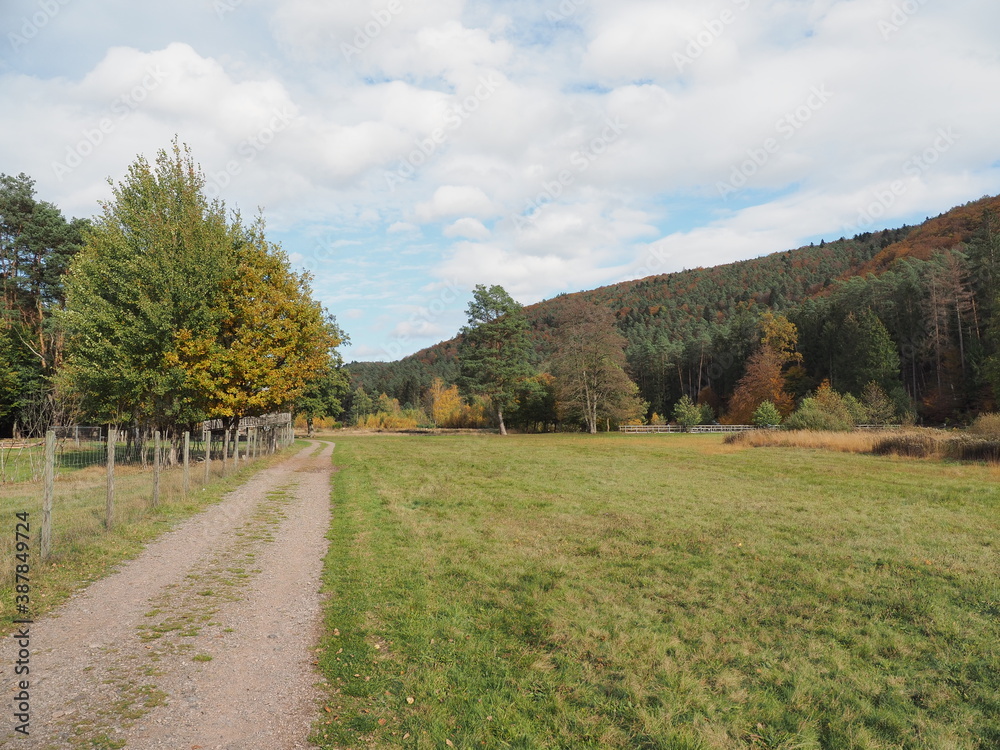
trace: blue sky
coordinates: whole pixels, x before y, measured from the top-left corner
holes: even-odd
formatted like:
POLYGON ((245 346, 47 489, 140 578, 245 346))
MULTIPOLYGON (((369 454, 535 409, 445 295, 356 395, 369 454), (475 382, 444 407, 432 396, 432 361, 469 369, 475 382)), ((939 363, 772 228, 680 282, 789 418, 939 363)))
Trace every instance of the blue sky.
POLYGON ((213 193, 249 215, 260 209, 295 265, 313 272, 315 292, 352 338, 346 359, 395 359, 453 335, 461 325, 473 285, 500 283, 522 303, 650 274, 728 262, 872 229, 914 222, 1000 189, 1000 44, 1000 5, 986 0, 744 0, 645 2, 637 0, 482 1, 177 0, 169 4, 113 0, 6 0, 0 9, 1 172, 34 176, 39 194, 73 216, 91 216, 137 154, 153 155, 176 135, 191 146, 213 193))

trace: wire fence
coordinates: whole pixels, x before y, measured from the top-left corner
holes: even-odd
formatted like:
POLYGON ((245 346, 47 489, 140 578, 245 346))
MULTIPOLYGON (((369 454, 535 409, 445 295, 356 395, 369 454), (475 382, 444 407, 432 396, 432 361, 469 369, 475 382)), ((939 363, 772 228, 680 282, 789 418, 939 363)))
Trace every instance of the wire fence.
MULTIPOLYGON (((44 439, 0 442, 0 511, 31 514, 33 540, 38 540, 43 560, 99 527, 109 529, 155 511, 166 504, 183 499, 198 488, 227 475, 256 460, 274 454, 295 440, 289 414, 285 418, 241 426, 238 430, 206 425, 202 432, 163 436, 158 432, 77 427, 50 429, 44 439)), ((5 549, 10 540, 2 535, 0 545, 0 565, 16 558, 5 549)), ((11 571, 0 570, 4 581, 11 571)))
MULTIPOLYGON (((237 429, 227 431, 220 421, 205 422, 202 430, 162 437, 157 445, 154 432, 132 428, 116 432, 114 459, 117 466, 138 466, 144 469, 152 468, 158 460, 162 467, 179 466, 183 461, 184 443, 187 439, 189 463, 204 463, 207 452, 211 460, 236 461, 270 452, 290 432, 291 418, 287 413, 243 420, 237 429)), ((60 474, 108 464, 107 428, 97 427, 73 426, 52 428, 55 438, 54 472, 60 474)), ((42 481, 45 467, 44 453, 45 438, 22 440, 0 440, 0 484, 42 481)))

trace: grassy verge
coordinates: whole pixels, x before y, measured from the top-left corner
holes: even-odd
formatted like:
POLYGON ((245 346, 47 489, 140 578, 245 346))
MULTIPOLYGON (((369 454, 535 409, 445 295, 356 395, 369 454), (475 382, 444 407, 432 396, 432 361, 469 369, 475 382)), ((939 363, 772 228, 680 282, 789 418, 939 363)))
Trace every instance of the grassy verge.
POLYGON ((329 601, 320 664, 332 688, 312 739, 325 748, 616 748, 713 749, 994 748, 1000 746, 1000 580, 997 469, 785 448, 744 450, 722 445, 720 436, 555 436, 338 437, 331 550, 325 567, 329 601))
POLYGON ((9 631, 12 620, 18 616, 14 609, 15 513, 30 513, 31 529, 31 615, 37 617, 63 601, 79 588, 109 573, 116 564, 137 555, 145 545, 175 525, 220 499, 262 469, 308 444, 299 441, 284 452, 249 463, 241 462, 241 468, 222 477, 220 461, 212 461, 213 472, 205 485, 201 465, 191 467, 191 493, 185 498, 182 489, 182 471, 176 468, 164 471, 161 477, 161 499, 158 507, 151 508, 152 472, 132 467, 116 468, 115 526, 110 532, 104 528, 105 496, 105 468, 95 466, 57 477, 53 506, 53 555, 44 562, 39 559, 39 544, 41 529, 41 484, 33 483, 0 486, 0 518, 7 522, 0 535, 0 600, 5 603, 0 618, 0 633, 9 631))

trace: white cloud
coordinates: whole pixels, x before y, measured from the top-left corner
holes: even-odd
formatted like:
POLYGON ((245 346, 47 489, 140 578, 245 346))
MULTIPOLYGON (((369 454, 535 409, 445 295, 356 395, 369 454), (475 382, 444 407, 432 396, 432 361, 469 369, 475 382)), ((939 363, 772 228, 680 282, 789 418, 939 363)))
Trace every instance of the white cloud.
POLYGON ((444 236, 451 238, 459 237, 463 238, 480 240, 488 238, 492 232, 480 221, 472 218, 467 217, 458 220, 444 229, 444 236))
POLYGON ((444 185, 436 189, 430 201, 418 205, 415 211, 416 217, 425 223, 439 219, 457 216, 464 216, 480 218, 488 218, 497 214, 495 206, 481 188, 471 186, 444 185))
MULTIPOLYGON (((503 283, 524 302, 632 276, 653 251, 673 270, 784 249, 819 234, 846 235, 895 181, 906 187, 880 210, 879 225, 892 225, 1000 190, 1000 152, 995 135, 1000 116, 1000 65, 992 32, 1000 23, 1000 4, 967 0, 951 6, 925 2, 901 19, 890 0, 739 0, 655 2, 651 0, 597 0, 578 4, 563 25, 546 21, 545 7, 528 3, 287 0, 243 2, 221 18, 202 0, 180 0, 169 8, 116 1, 94 5, 67 4, 31 44, 11 52, 0 66, 0 98, 15 105, 0 112, 0 160, 8 173, 26 172, 37 179, 39 195, 74 215, 91 215, 137 153, 151 157, 176 134, 191 146, 214 191, 249 214, 261 205, 296 263, 313 271, 318 296, 357 312, 356 352, 406 318, 406 310, 385 310, 386 300, 422 297, 435 282, 503 283), (746 180, 734 196, 719 192, 741 169, 746 180), (808 105, 816 87, 831 92, 819 108, 808 105), (87 151, 67 174, 53 167, 87 151), (933 158, 914 172, 914 160, 929 152, 933 158), (391 187, 384 175, 409 171, 391 187), (954 135, 940 150, 941 131, 954 135), (678 66, 675 51, 692 58, 678 66)), ((14 28, 30 2, 0 11, 14 28)))

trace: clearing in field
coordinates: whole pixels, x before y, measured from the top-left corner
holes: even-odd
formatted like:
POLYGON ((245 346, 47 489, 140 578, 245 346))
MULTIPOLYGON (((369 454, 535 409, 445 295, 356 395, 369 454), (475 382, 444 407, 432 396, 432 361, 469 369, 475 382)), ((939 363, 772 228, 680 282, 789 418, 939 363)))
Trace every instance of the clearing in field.
POLYGON ((1000 748, 1000 566, 997 555, 1000 497, 995 468, 782 448, 723 447, 719 436, 551 436, 474 436, 338 437, 334 521, 325 582, 331 595, 320 664, 332 687, 313 738, 324 747, 777 749, 1000 748))

